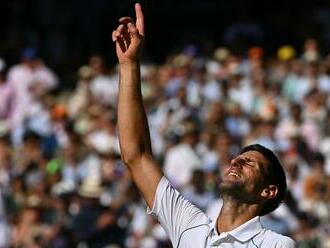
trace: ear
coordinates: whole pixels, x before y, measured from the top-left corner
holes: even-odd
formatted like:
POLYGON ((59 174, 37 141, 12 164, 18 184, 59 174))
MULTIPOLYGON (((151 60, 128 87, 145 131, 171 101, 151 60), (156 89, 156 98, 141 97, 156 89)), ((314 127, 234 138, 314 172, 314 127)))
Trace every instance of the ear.
POLYGON ((261 191, 261 196, 266 199, 272 199, 276 197, 278 192, 278 187, 275 185, 269 185, 268 187, 264 188, 262 192, 261 191))

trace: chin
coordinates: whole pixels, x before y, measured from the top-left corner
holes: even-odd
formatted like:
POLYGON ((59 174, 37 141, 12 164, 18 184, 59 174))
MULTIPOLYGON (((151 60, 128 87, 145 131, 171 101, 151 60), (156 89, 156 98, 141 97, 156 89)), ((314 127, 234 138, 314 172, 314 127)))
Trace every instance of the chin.
POLYGON ((238 185, 241 185, 242 183, 241 181, 235 180, 224 180, 219 184, 220 188, 222 186, 230 187, 234 187, 238 185))
POLYGON ((220 195, 238 195, 245 194, 245 186, 243 182, 238 180, 229 180, 227 179, 223 181, 219 184, 220 195))

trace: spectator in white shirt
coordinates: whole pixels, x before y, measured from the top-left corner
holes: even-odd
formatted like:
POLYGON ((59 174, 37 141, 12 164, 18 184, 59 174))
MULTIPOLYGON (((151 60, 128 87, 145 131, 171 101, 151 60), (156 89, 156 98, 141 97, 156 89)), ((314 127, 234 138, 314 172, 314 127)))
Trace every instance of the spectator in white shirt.
POLYGON ((166 175, 173 184, 180 188, 184 187, 190 182, 193 171, 202 167, 202 163, 195 150, 198 141, 198 137, 199 133, 195 124, 189 121, 186 121, 183 126, 181 142, 175 146, 170 149, 166 154, 164 165, 164 171, 166 175))
MULTIPOLYGON (((19 101, 16 102, 13 125, 13 128, 22 128, 21 124, 22 125, 28 113, 30 104, 34 102, 36 97, 38 98, 56 87, 58 83, 58 80, 54 72, 49 69, 43 62, 40 58, 37 49, 32 47, 26 47, 22 52, 22 59, 20 63, 11 67, 8 73, 8 80, 14 89, 15 95, 19 101)), ((21 137, 18 137, 18 143, 21 137)))

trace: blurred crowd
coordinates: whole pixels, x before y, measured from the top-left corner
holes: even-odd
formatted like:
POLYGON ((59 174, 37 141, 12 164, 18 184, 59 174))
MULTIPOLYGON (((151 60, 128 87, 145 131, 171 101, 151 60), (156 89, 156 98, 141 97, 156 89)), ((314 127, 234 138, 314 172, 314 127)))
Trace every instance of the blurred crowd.
MULTIPOLYGON (((289 190, 284 202, 276 211, 261 218, 265 227, 294 238, 298 243, 298 247, 330 248, 330 56, 321 56, 316 39, 305 40, 303 52, 299 55, 292 46, 280 47, 275 57, 268 57, 262 47, 251 47, 243 58, 224 47, 217 48, 210 58, 201 54, 196 46, 188 45, 179 53, 169 55, 164 64, 143 63, 141 67, 142 91, 149 122, 154 155, 168 178, 189 200, 209 214, 210 218, 216 218, 222 203, 217 186, 221 179, 222 170, 244 146, 254 143, 259 143, 275 151, 281 159, 286 170, 289 190)), ((127 170, 120 160, 120 150, 116 125, 118 78, 117 67, 109 68, 101 55, 92 55, 87 64, 80 67, 77 73, 77 81, 73 90, 57 90, 60 83, 59 76, 44 64, 36 48, 28 47, 22 51, 20 64, 7 67, 5 61, 0 60, 0 247, 30 248, 47 247, 61 248, 66 247, 120 247, 137 248, 170 247, 166 233, 152 216, 147 215, 146 205, 134 186, 127 170)))

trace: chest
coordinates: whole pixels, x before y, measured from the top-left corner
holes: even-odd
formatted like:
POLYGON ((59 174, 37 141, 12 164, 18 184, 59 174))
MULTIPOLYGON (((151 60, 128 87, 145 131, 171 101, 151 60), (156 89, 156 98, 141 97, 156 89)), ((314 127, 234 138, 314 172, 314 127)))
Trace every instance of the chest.
POLYGON ((209 235, 209 228, 206 226, 202 226, 200 227, 191 229, 186 231, 181 235, 179 243, 177 248, 192 248, 190 247, 199 248, 247 248, 264 247, 262 243, 259 239, 255 239, 244 242, 240 242, 231 236, 229 235, 209 235))
POLYGON ((199 248, 203 248, 207 247, 208 240, 209 226, 207 225, 202 225, 202 226, 186 230, 181 235, 178 243, 177 248, 192 248, 190 247, 199 248))

